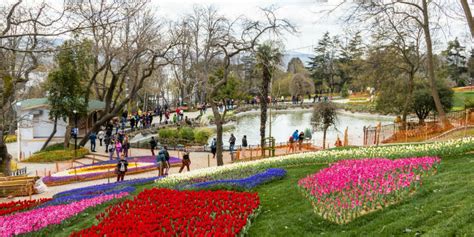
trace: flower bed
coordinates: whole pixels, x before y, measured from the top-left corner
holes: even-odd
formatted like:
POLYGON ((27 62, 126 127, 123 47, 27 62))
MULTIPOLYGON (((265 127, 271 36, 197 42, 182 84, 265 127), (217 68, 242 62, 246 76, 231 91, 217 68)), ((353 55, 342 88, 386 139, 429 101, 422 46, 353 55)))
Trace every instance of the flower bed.
POLYGON ((253 161, 229 164, 224 166, 201 169, 181 174, 173 174, 157 181, 157 187, 173 188, 179 185, 185 184, 193 180, 198 180, 204 177, 209 177, 224 176, 229 173, 245 172, 250 169, 262 171, 269 168, 274 168, 292 166, 299 166, 307 164, 328 163, 346 159, 359 159, 383 157, 393 159, 407 157, 440 156, 449 156, 462 154, 466 152, 474 150, 474 137, 452 140, 444 142, 437 142, 418 145, 387 146, 371 147, 365 147, 356 149, 340 150, 326 150, 271 158, 253 161))
MULTIPOLYGON (((111 160, 107 161, 99 162, 97 163, 80 166, 53 174, 53 175, 44 177, 43 181, 46 185, 51 186, 61 185, 73 182, 80 181, 84 181, 93 180, 116 176, 115 171, 116 160, 111 160)), ((132 174, 145 172, 153 170, 156 170, 157 167, 156 158, 152 156, 145 156, 141 157, 132 157, 127 159, 129 163, 127 174, 132 174)), ((170 162, 172 166, 177 166, 181 164, 181 159, 174 157, 170 157, 170 162)))
POLYGON ((86 199, 68 204, 44 207, 7 216, 0 217, 0 236, 4 237, 27 233, 38 230, 52 224, 58 224, 64 220, 83 211, 85 209, 116 198, 120 198, 128 194, 126 193, 122 193, 118 194, 100 196, 89 199, 86 199))
POLYGON ((409 158, 393 160, 385 159, 374 159, 348 160, 340 161, 314 174, 302 179, 298 183, 299 186, 312 203, 316 213, 329 220, 340 224, 349 222, 357 217, 375 210, 397 202, 404 198, 414 191, 422 184, 421 176, 434 173, 441 160, 436 157, 423 157, 421 158, 409 158))
POLYGON ((207 189, 211 188, 216 189, 228 189, 245 190, 251 189, 262 184, 270 182, 270 181, 283 178, 286 174, 286 170, 277 168, 270 168, 264 172, 253 175, 246 178, 240 179, 213 180, 213 181, 202 182, 184 185, 177 189, 207 189))
POLYGON ((257 193, 246 193, 227 191, 180 191, 157 188, 143 191, 132 200, 128 200, 108 208, 106 212, 98 215, 99 224, 72 234, 71 236, 110 236, 117 234, 124 236, 232 236, 245 233, 252 218, 256 215, 260 202, 257 193))
POLYGON ((23 211, 30 209, 39 205, 42 203, 52 200, 49 198, 43 198, 41 199, 35 200, 31 200, 15 201, 4 203, 0 203, 0 216, 11 214, 16 212, 23 211))
POLYGON ((74 189, 58 193, 53 196, 53 200, 45 203, 40 206, 46 206, 62 204, 69 203, 86 199, 97 197, 103 195, 109 195, 121 193, 131 193, 135 191, 135 185, 141 185, 154 182, 153 181, 157 178, 153 177, 154 178, 148 178, 128 180, 123 182, 116 182, 97 185, 74 189))

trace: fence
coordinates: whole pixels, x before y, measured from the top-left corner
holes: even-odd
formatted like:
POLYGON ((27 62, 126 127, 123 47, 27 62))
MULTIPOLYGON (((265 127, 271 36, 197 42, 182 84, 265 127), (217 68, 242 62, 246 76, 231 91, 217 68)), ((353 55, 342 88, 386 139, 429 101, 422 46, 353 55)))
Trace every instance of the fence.
POLYGON ((427 140, 437 136, 451 128, 459 128, 470 124, 474 124, 474 111, 470 110, 466 115, 466 111, 459 111, 447 113, 446 116, 452 126, 446 130, 440 123, 439 118, 434 115, 430 116, 425 122, 421 124, 415 119, 408 120, 405 126, 401 123, 394 123, 385 125, 371 126, 364 127, 363 132, 364 132, 363 143, 365 145, 378 145, 381 143, 387 143, 406 142, 427 140))
POLYGON ((27 167, 24 167, 24 168, 13 170, 15 171, 10 171, 9 176, 19 176, 26 175, 27 173, 27 167))

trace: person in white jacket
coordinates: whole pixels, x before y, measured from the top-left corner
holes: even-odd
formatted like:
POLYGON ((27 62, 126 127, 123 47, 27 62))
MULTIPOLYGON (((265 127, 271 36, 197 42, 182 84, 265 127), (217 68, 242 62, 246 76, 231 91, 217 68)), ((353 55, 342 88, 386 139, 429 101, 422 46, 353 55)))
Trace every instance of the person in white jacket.
POLYGON ((98 140, 99 139, 100 145, 102 148, 103 141, 105 136, 105 132, 102 130, 100 130, 97 135, 98 140))

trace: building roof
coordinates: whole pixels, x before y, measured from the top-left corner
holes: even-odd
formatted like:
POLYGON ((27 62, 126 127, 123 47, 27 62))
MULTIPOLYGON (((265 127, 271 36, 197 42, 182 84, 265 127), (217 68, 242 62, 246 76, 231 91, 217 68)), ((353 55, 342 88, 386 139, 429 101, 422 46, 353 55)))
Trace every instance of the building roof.
MULTIPOLYGON (((21 106, 21 110, 29 110, 37 108, 46 107, 48 107, 49 103, 47 98, 35 98, 33 99, 29 99, 21 101, 20 100, 21 106)), ((96 111, 105 109, 105 103, 101 101, 97 100, 90 100, 88 104, 88 112, 96 111)))

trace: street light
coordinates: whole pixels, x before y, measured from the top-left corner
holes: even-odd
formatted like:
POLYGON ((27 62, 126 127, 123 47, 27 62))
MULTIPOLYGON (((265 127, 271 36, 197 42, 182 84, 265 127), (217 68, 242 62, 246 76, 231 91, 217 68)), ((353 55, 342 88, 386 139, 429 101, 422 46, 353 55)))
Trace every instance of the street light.
POLYGON ((16 108, 17 126, 17 138, 18 152, 17 157, 19 162, 21 159, 21 152, 22 154, 21 147, 21 133, 20 126, 21 104, 22 104, 21 102, 17 102, 16 104, 16 108))
POLYGON ((73 110, 74 115, 75 119, 75 126, 73 130, 75 132, 73 132, 75 141, 75 145, 74 149, 75 151, 74 160, 77 156, 77 142, 78 130, 77 126, 78 121, 77 114, 77 110, 73 110))

